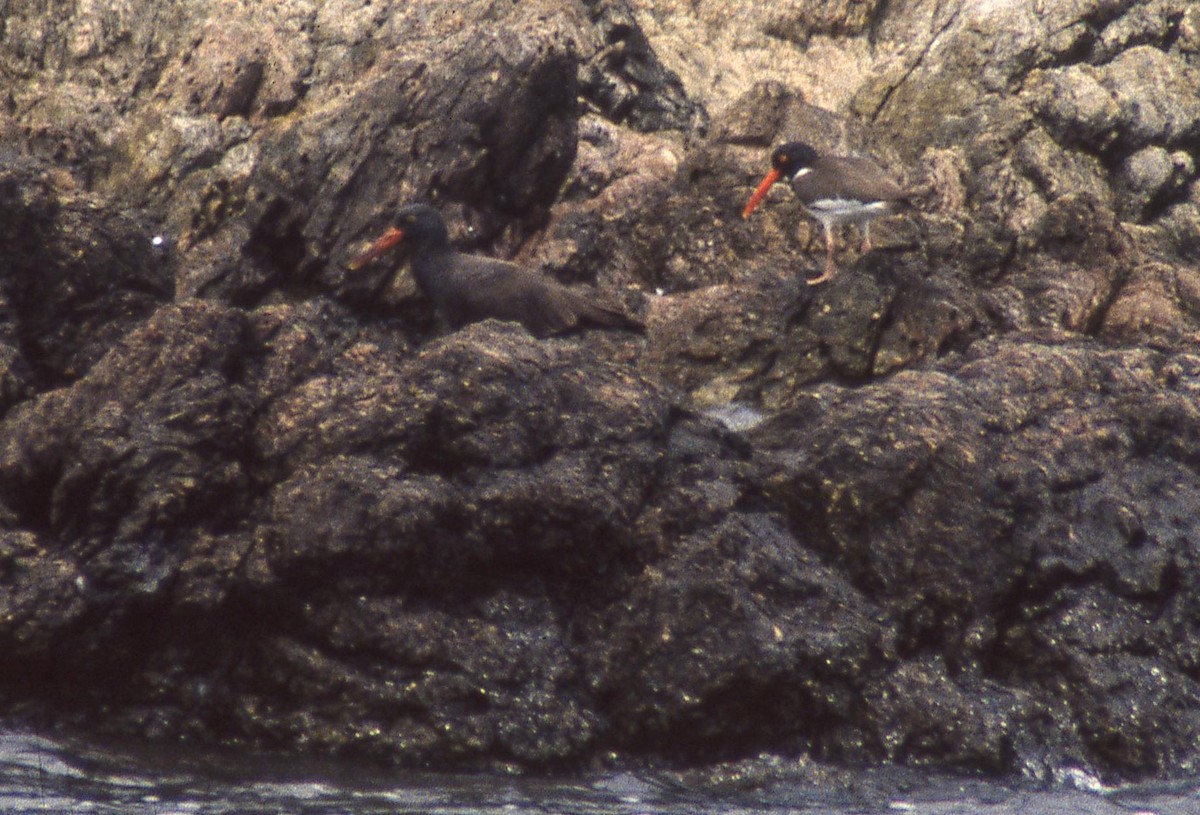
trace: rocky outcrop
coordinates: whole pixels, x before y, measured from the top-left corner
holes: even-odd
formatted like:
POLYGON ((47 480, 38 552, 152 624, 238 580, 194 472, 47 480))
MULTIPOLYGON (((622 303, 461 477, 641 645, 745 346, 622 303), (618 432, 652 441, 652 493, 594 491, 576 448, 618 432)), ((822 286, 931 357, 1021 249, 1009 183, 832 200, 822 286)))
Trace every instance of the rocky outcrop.
POLYGON ((73 381, 99 361, 115 341, 173 296, 173 288, 167 263, 168 249, 162 236, 155 236, 147 224, 112 208, 80 188, 68 172, 11 154, 0 171, 0 238, 5 248, 5 281, 0 299, 5 350, 4 383, 0 388, 0 411, 9 407, 16 398, 73 381))
POLYGON ((1200 17, 1185 1, 1028 3, 476 2, 458 4, 296 0, 270 5, 224 2, 83 4, 67 15, 12 8, 0 28, 0 64, 11 79, 0 118, 0 410, 0 711, 101 732, 362 756, 409 765, 565 769, 633 761, 703 764, 769 753, 857 765, 879 762, 1045 776, 1066 765, 1118 777, 1169 776, 1196 762, 1200 565, 1197 561, 1197 293, 1200 17), (345 263, 401 203, 419 197, 437 204, 461 248, 515 259, 569 284, 598 286, 646 316, 646 336, 600 331, 544 340, 493 320, 441 335, 410 279, 381 265, 352 274, 345 263), (815 231, 782 189, 748 222, 739 213, 775 142, 800 136, 827 150, 871 152, 920 194, 918 212, 878 224, 875 251, 849 259, 830 284, 805 286, 815 231))
POLYGON ((1188 532, 1198 484, 1191 473, 1196 438, 1195 353, 1103 348, 1069 337, 1047 337, 1039 344, 1000 338, 974 345, 964 358, 860 389, 826 385, 809 393, 810 405, 757 428, 753 438, 777 463, 768 489, 790 507, 790 526, 897 621, 896 646, 906 665, 866 693, 883 741, 905 757, 948 754, 1001 767, 1011 755, 1057 757, 1078 763, 1096 755, 1115 765, 1171 764, 1187 756, 1196 726, 1196 686, 1190 656, 1197 642, 1194 558, 1188 532), (1067 713, 1071 724, 1030 742, 1034 721, 1067 713))

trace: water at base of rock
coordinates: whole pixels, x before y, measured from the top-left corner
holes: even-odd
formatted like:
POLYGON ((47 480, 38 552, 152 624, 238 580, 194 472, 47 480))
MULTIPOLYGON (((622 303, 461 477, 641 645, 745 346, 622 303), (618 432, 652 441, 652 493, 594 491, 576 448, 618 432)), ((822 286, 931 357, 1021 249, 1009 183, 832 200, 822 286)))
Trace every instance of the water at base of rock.
POLYGON ((1032 790, 981 782, 930 777, 925 784, 907 788, 903 795, 866 796, 776 785, 766 789, 741 789, 724 793, 692 790, 662 779, 623 774, 557 780, 421 773, 358 773, 344 766, 294 768, 275 760, 251 767, 240 761, 236 765, 207 755, 142 755, 0 731, 0 812, 12 815, 27 813, 120 813, 124 815, 266 815, 540 815, 741 815, 801 813, 817 815, 1072 815, 1192 815, 1200 810, 1200 780, 1188 784, 1137 786, 1091 791, 1068 787, 1032 790))

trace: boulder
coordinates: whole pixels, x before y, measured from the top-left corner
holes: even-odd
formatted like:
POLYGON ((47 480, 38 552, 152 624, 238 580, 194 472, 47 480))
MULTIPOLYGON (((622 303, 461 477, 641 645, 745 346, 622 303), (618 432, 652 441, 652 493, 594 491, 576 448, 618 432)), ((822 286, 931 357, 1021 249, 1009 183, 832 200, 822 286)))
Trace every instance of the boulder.
POLYGON ((0 67, 8 79, 0 117, 0 391, 0 712, 11 719, 82 732, 354 757, 413 767, 554 771, 655 765, 766 779, 780 767, 898 765, 1053 779, 1066 766, 1114 780, 1187 774, 1200 744, 1196 527, 1200 309, 1196 102, 1200 17, 1187 0, 1022 2, 788 3, 592 0, 566 2, 124 2, 48 10, 24 3, 0 26, 0 67), (592 285, 646 318, 646 334, 595 329, 539 341, 514 324, 488 321, 443 334, 396 257, 352 273, 345 263, 410 199, 429 200, 445 214, 456 248, 514 260, 571 285, 592 285), (739 217, 776 144, 801 137, 828 152, 871 155, 913 191, 913 208, 877 223, 870 253, 839 233, 840 273, 820 287, 802 281, 822 262, 820 232, 782 184, 749 220, 739 217))
POLYGON ((174 295, 170 272, 170 246, 145 214, 120 210, 101 197, 87 193, 77 178, 65 169, 30 158, 9 154, 0 166, 0 241, 5 249, 0 268, 0 414, 20 395, 74 381, 98 361, 110 347, 174 295))
POLYGON ((977 344, 962 359, 860 388, 821 386, 804 409, 780 416, 751 431, 751 440, 777 462, 770 489, 789 510, 789 527, 894 619, 898 664, 867 695, 879 736, 893 758, 911 762, 956 755, 966 763, 1000 770, 1016 758, 1026 772, 1045 773, 1055 764, 1098 761, 1151 774, 1162 772, 1190 752, 1200 721, 1194 713, 1200 688, 1192 675, 1196 576, 1187 519, 1200 487, 1193 465, 1196 428, 1194 353, 1099 347, 1062 336, 1035 343, 1010 337, 977 344), (1056 723, 1046 729, 1030 725, 1047 715, 1056 723))

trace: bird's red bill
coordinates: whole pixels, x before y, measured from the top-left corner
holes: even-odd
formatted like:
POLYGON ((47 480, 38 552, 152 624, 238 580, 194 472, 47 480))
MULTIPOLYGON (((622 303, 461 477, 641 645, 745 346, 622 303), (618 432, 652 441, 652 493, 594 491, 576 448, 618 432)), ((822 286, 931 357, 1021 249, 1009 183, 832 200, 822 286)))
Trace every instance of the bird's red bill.
POLYGON ((742 218, 748 218, 750 214, 754 211, 772 187, 780 178, 781 174, 780 169, 772 168, 766 175, 747 203, 742 213, 742 218))
POLYGON ((367 250, 350 262, 349 266, 350 270, 356 270, 378 257, 401 241, 404 236, 403 229, 393 226, 381 235, 367 250))

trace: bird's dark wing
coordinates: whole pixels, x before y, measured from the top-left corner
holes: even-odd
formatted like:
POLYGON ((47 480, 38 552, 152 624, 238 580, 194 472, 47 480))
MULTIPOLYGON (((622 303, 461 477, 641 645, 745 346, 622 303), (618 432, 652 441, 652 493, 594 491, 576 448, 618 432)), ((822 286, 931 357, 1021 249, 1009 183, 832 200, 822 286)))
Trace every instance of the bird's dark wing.
POLYGON ((442 302, 451 323, 460 324, 490 318, 521 322, 533 333, 541 335, 561 332, 573 327, 578 320, 571 298, 560 295, 570 293, 553 280, 507 261, 458 253, 444 274, 453 278, 453 285, 447 287, 452 294, 442 302))
MULTIPOLYGON (((822 174, 825 186, 820 197, 867 202, 872 201, 902 201, 908 198, 908 192, 897 183, 877 164, 869 159, 850 157, 824 158, 825 165, 831 172, 822 174)), ((798 183, 803 183, 803 176, 798 183)))
POLYGON ((455 277, 454 302, 446 302, 445 307, 451 320, 460 323, 492 317, 520 322, 535 335, 544 336, 569 331, 582 324, 636 329, 642 326, 617 308, 598 302, 588 295, 566 287, 550 278, 510 262, 468 255, 457 255, 451 274, 455 277))

